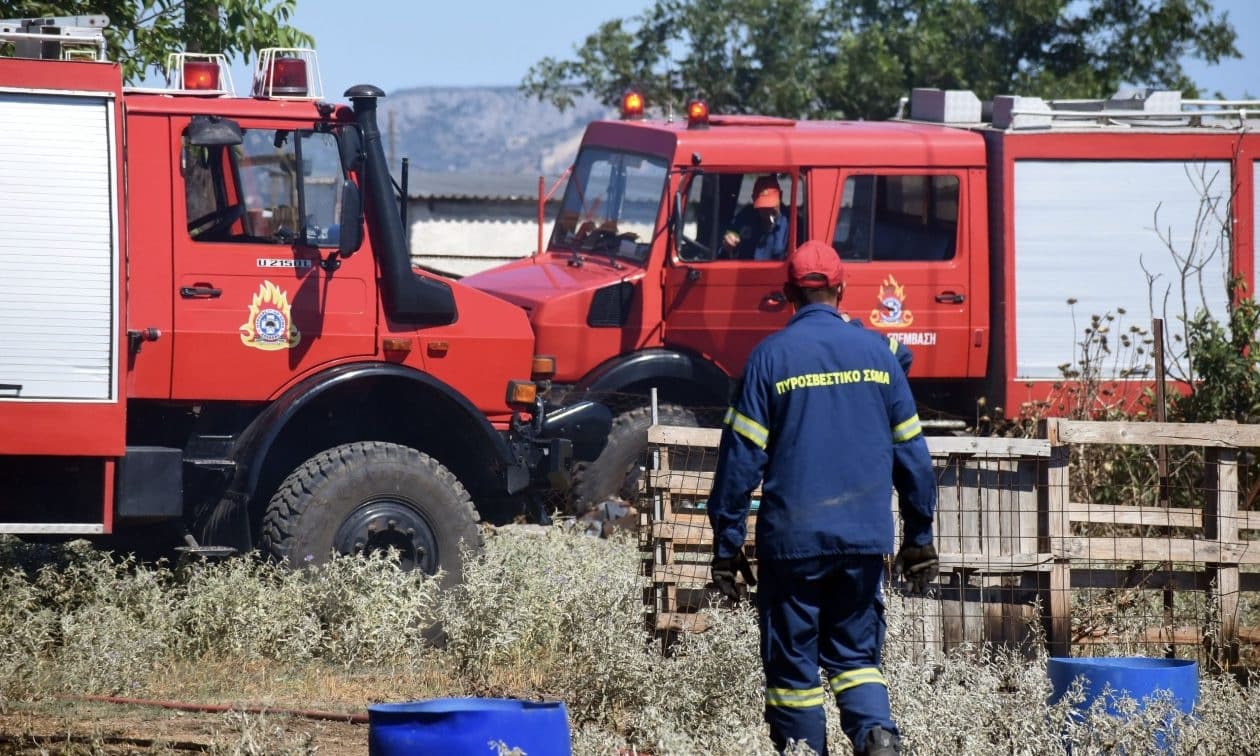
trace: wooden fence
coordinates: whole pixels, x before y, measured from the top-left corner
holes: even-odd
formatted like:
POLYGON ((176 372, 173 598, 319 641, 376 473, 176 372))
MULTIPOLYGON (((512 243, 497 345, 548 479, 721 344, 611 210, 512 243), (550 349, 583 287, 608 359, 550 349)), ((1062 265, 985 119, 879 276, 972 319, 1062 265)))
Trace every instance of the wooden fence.
MULTIPOLYGON (((1260 513, 1240 508, 1238 450, 1260 447, 1260 426, 1071 421, 1055 419, 1045 422, 1043 439, 928 437, 939 484, 935 534, 943 575, 928 598, 917 600, 915 634, 925 647, 945 650, 965 642, 1027 643, 1031 624, 1040 621, 1051 654, 1088 653, 1119 638, 1167 654, 1191 649, 1223 667, 1238 664, 1240 643, 1260 643, 1260 631, 1240 626, 1240 595, 1260 590, 1260 574, 1249 568, 1260 563, 1260 542, 1243 536, 1260 528, 1260 513), (1086 444, 1194 447, 1203 453, 1203 473, 1196 496, 1201 505, 1180 507, 1074 501, 1070 479, 1086 444), (1150 617, 1132 609, 1153 595, 1159 598, 1159 611, 1150 617), (1188 591, 1204 599, 1187 609, 1175 593, 1188 591), (1128 626, 1118 626, 1116 617, 1129 613, 1128 626)), ((650 465, 640 517, 640 531, 650 585, 646 593, 649 626, 666 640, 675 632, 703 629, 703 617, 695 612, 710 598, 706 588, 712 539, 704 506, 712 481, 720 430, 655 426, 649 430, 650 465)), ((755 510, 749 520, 748 552, 755 558, 755 510)))

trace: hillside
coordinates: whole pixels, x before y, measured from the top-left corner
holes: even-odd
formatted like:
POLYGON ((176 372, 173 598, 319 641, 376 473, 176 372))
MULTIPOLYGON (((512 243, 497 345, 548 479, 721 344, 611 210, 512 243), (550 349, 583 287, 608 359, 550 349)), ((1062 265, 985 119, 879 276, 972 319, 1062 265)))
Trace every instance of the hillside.
POLYGON ((437 172, 451 171, 511 175, 558 175, 571 163, 586 123, 609 116, 614 112, 590 98, 580 98, 575 106, 564 112, 521 94, 514 86, 497 87, 418 87, 391 92, 381 105, 381 125, 392 165, 405 156, 410 159, 412 171, 437 172))

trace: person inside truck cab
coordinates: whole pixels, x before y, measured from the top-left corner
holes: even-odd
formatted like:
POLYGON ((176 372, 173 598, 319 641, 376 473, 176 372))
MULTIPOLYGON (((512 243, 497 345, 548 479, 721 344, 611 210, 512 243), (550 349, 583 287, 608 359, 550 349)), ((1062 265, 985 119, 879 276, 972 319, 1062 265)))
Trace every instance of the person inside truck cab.
POLYGON ((782 193, 776 178, 771 175, 762 175, 753 185, 752 202, 739 210, 728 225, 722 239, 722 248, 719 253, 720 258, 736 260, 783 260, 786 251, 788 232, 788 221, 782 205, 782 193))

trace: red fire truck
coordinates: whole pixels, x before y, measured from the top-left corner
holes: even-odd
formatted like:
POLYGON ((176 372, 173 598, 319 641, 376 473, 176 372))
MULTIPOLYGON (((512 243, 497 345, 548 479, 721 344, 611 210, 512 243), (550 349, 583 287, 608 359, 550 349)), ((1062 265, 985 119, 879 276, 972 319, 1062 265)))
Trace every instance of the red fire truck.
POLYGON ((294 561, 321 561, 330 554, 395 547, 408 565, 458 576, 460 541, 479 543, 478 518, 501 522, 522 514, 532 493, 563 477, 571 460, 596 456, 610 427, 608 409, 584 402, 550 413, 537 396, 536 379, 548 377, 552 360, 537 356, 526 313, 496 297, 413 269, 375 117, 379 88, 361 84, 345 93, 354 107, 323 103, 314 53, 303 50, 265 50, 249 97, 235 97, 223 56, 178 56, 172 63, 173 89, 124 89, 119 65, 103 61, 102 16, 0 22, 0 34, 16 55, 0 62, 0 181, 4 275, 0 276, 0 532, 60 536, 122 534, 153 523, 176 523, 190 548, 254 547, 294 561))
MULTIPOLYGON (((710 115, 702 102, 691 103, 684 119, 648 120, 636 94, 620 121, 596 121, 587 128, 548 244, 537 255, 461 280, 523 307, 534 327, 539 350, 557 356, 556 390, 620 402, 611 437, 599 460, 582 472, 578 491, 588 504, 616 493, 642 447, 648 419, 645 396, 655 386, 665 422, 694 424, 698 408, 722 407, 753 345, 788 320, 782 253, 806 239, 826 240, 844 261, 848 285, 841 305, 852 318, 913 350, 911 377, 925 415, 959 424, 976 416, 978 399, 1011 415, 1059 390, 1091 314, 1128 313, 1128 322, 1147 327, 1152 310, 1179 299, 1182 282, 1195 300, 1223 315, 1231 273, 1254 289, 1255 166, 1260 139, 1245 109, 1257 103, 1183 102, 1177 92, 1140 92, 1100 101, 1053 102, 1006 96, 985 105, 967 91, 915 90, 908 117, 884 122, 797 121, 771 117, 710 115), (764 259, 738 259, 727 243, 759 177, 772 176, 781 190, 779 230, 786 243, 764 259)), ((1128 377, 1153 379, 1136 367, 1128 377)))

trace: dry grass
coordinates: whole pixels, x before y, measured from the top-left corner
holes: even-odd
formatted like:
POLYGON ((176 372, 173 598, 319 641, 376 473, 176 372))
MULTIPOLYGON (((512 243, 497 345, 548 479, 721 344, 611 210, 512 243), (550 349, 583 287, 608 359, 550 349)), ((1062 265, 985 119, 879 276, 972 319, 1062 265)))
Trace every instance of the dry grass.
MULTIPOLYGON (((292 572, 244 559, 183 569, 139 564, 75 546, 55 550, 7 542, 0 561, 0 709, 8 736, 21 736, 20 710, 68 694, 96 693, 198 702, 360 712, 371 702, 453 696, 511 696, 565 701, 576 754, 606 754, 633 747, 657 754, 740 754, 773 752, 761 721, 761 677, 754 617, 750 608, 711 609, 712 630, 683 638, 672 656, 663 659, 643 630, 638 554, 629 540, 599 540, 552 527, 541 534, 499 533, 467 565, 464 585, 448 593, 383 559, 347 559, 292 572), (424 640, 436 620, 445 631, 442 646, 424 640)), ((1038 754, 1089 754, 1154 752, 1154 733, 1175 726, 1177 754, 1260 754, 1260 696, 1228 679, 1205 679, 1197 719, 1183 720, 1156 701, 1126 722, 1100 714, 1073 719, 1070 702, 1049 707, 1045 661, 976 648, 922 662, 903 627, 912 621, 896 596, 889 598, 889 639, 885 669, 908 754, 1038 754)), ((226 715, 208 737, 217 753, 299 754, 321 747, 314 723, 266 715, 226 715)), ((68 752, 113 753, 90 722, 66 724, 68 752)), ((832 752, 848 753, 833 706, 828 707, 832 752)))

